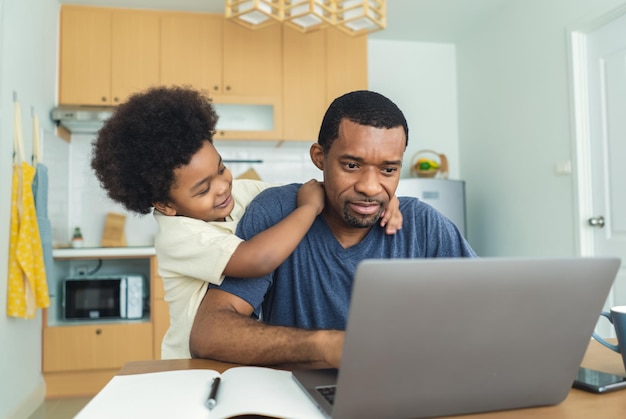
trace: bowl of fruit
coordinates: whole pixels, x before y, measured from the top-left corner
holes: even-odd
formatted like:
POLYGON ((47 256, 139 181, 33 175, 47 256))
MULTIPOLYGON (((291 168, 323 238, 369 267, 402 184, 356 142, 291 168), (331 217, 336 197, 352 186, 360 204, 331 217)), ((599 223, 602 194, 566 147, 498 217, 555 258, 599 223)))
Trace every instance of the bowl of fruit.
POLYGON ((414 154, 411 161, 410 172, 411 176, 415 176, 425 178, 431 178, 435 177, 439 174, 442 178, 447 179, 448 175, 448 163, 445 155, 432 150, 420 150, 414 154))

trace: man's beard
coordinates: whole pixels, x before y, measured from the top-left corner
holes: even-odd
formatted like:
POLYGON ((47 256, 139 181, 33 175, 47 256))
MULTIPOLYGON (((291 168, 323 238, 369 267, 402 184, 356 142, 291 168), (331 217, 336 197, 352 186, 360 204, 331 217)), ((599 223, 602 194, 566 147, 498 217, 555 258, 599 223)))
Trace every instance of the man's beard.
POLYGON ((382 205, 378 212, 374 214, 368 215, 356 216, 350 212, 349 207, 345 204, 343 218, 345 223, 351 227, 360 228, 369 228, 376 224, 381 217, 383 210, 382 205))

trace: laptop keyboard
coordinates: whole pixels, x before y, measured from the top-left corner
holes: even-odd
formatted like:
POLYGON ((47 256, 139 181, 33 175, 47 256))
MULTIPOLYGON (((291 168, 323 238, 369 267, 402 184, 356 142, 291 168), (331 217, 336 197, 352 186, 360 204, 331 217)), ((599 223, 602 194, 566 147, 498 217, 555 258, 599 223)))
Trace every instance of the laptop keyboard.
POLYGON ((316 387, 316 390, 332 405, 334 402, 335 397, 336 385, 331 385, 327 386, 320 386, 316 387))

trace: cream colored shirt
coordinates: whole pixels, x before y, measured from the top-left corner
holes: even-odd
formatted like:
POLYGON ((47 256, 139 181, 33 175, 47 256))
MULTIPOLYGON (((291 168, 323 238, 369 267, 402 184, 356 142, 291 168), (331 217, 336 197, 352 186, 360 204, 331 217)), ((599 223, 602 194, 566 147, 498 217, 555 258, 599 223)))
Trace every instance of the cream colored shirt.
POLYGON ((155 247, 158 263, 158 271, 163 280, 165 299, 168 303, 170 314, 170 326, 165 335, 162 344, 162 359, 190 358, 189 337, 195 315, 209 283, 221 284, 225 267, 235 250, 242 241, 235 233, 237 224, 248 205, 257 194, 272 185, 263 182, 251 180, 233 180, 232 193, 235 203, 233 210, 225 222, 207 222, 182 216, 167 216, 155 211, 154 216, 159 226, 155 239, 155 247))

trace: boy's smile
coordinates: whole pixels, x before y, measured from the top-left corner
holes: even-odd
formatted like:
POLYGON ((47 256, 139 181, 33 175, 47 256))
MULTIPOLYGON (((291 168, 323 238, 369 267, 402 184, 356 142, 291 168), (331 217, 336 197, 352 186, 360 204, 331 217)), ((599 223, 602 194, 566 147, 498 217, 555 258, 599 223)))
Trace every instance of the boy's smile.
POLYGON ((170 191, 170 202, 166 204, 155 204, 155 208, 166 215, 172 215, 185 216, 206 221, 222 221, 233 211, 234 201, 231 194, 232 184, 232 174, 224 165, 221 157, 211 142, 206 141, 202 148, 195 153, 187 165, 174 169, 175 181, 170 191))

